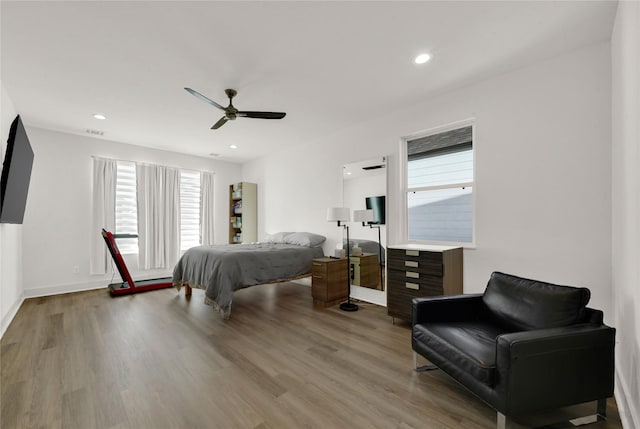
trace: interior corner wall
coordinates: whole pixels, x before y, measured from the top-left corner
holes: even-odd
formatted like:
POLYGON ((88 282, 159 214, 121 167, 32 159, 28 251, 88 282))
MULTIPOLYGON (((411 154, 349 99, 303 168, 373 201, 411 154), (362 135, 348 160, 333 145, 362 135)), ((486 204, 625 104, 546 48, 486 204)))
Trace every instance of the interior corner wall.
POLYGON ((640 2, 619 1, 612 37, 612 163, 613 167, 612 192, 612 248, 614 324, 617 328, 616 365, 616 397, 624 428, 640 427, 640 373, 637 363, 640 359, 640 130, 640 2))
MULTIPOLYGON (((101 276, 89 274, 89 254, 91 247, 91 236, 101 232, 91 230, 92 208, 92 156, 171 166, 181 168, 214 172, 215 244, 226 243, 228 236, 228 185, 240 180, 241 166, 237 164, 125 144, 107 140, 31 127, 25 117, 26 128, 34 153, 34 162, 23 227, 23 284, 26 297, 47 295, 103 287, 119 278, 118 273, 101 276), (74 267, 78 267, 78 273, 74 273, 74 267)), ((169 276, 172 270, 142 271, 137 269, 137 262, 134 255, 126 255, 128 268, 134 279, 169 276)))
POLYGON ((434 97, 330 135, 243 165, 243 180, 259 183, 260 230, 266 232, 281 230, 307 230, 328 236, 324 252, 332 252, 343 231, 325 220, 326 207, 342 205, 342 164, 389 155, 387 213, 388 243, 395 244, 402 240, 398 209, 403 203, 399 173, 400 137, 475 117, 475 214, 476 248, 464 250, 464 292, 483 292, 491 272, 495 270, 557 283, 590 287, 592 294, 591 305, 604 311, 607 319, 611 318, 611 79, 609 43, 599 43, 434 97))
MULTIPOLYGON (((23 300, 22 267, 22 225, 4 224, 0 223, 0 338, 3 335, 21 304, 23 300)), ((17 113, 15 108, 1 81, 0 83, 0 158, 3 163, 10 126, 17 113)))

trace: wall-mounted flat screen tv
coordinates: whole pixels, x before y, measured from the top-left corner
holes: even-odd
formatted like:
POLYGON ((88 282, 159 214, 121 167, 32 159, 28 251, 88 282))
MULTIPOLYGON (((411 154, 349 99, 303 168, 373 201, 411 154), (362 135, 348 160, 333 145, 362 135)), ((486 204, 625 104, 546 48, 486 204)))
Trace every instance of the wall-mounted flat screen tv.
POLYGON ((381 225, 385 224, 385 196, 375 196, 373 197, 366 197, 366 209, 373 209, 373 221, 370 223, 381 225))
POLYGON ((23 220, 31 174, 34 154, 25 130, 19 115, 18 115, 13 122, 10 129, 0 182, 0 223, 22 224, 23 220))

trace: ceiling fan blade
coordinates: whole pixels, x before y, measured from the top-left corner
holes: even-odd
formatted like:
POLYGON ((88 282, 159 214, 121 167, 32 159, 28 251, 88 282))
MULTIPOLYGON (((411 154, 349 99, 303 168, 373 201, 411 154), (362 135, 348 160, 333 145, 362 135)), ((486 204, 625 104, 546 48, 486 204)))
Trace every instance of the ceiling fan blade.
POLYGON ((214 124, 211 128, 212 129, 218 129, 228 121, 228 117, 224 116, 214 124))
POLYGON ((279 112, 269 112, 247 111, 239 111, 236 115, 240 117, 256 118, 269 119, 281 119, 285 117, 287 113, 279 112))
POLYGON ((196 97, 203 101, 216 107, 222 110, 225 110, 225 108, 214 101, 210 99, 196 91, 190 88, 185 87, 184 89, 191 94, 196 97))

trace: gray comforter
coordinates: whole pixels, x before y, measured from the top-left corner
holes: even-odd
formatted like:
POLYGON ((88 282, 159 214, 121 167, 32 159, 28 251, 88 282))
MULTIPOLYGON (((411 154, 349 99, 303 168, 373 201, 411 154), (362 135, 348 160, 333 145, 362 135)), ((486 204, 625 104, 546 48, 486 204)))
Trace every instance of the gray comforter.
POLYGON ((205 289, 205 302, 220 310, 226 320, 230 315, 233 291, 253 285, 285 281, 308 275, 311 271, 312 259, 324 256, 322 247, 308 247, 288 244, 258 243, 256 244, 245 244, 202 246, 194 247, 186 251, 175 266, 173 273, 173 284, 178 290, 185 285, 197 288, 205 289))

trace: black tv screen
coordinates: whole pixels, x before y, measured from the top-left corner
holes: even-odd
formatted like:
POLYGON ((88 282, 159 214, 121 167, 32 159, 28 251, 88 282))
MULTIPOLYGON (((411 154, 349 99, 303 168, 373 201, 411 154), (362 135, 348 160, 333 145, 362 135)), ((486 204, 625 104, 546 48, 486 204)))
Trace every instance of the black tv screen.
POLYGON ((2 173, 0 181, 0 223, 22 224, 23 220, 31 174, 34 154, 25 130, 19 115, 18 115, 13 122, 10 129, 7 147, 3 164, 2 173))
POLYGON ((377 196, 373 197, 366 197, 366 209, 373 209, 373 220, 370 224, 377 224, 381 225, 385 224, 385 196, 377 196))

